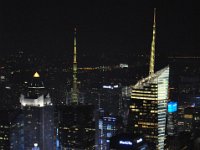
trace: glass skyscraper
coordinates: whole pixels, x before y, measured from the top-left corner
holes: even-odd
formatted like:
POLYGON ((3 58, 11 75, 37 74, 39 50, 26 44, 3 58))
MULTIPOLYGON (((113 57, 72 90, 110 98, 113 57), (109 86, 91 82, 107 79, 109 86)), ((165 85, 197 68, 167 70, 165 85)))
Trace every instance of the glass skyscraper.
POLYGON ((142 134, 149 143, 149 146, 153 149, 157 149, 161 150, 164 149, 165 134, 166 124, 167 104, 168 100, 168 96, 169 74, 169 67, 165 67, 165 68, 161 70, 151 74, 147 77, 137 82, 137 84, 132 87, 131 99, 131 103, 129 109, 129 121, 128 125, 131 132, 135 134, 142 134))

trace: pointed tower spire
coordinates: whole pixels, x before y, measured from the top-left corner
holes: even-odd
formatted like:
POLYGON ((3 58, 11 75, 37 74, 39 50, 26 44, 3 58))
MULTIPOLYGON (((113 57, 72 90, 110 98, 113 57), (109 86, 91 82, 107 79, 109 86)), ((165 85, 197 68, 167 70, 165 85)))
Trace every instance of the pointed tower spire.
POLYGON ((153 74, 154 72, 155 58, 155 44, 156 30, 156 8, 154 8, 154 16, 153 31, 153 36, 151 46, 151 53, 150 58, 149 71, 149 75, 153 74))
POLYGON ((73 60, 73 85, 72 94, 71 101, 72 99, 71 103, 74 104, 78 104, 78 96, 77 81, 77 57, 76 42, 76 27, 74 30, 74 45, 73 60))
POLYGON ((76 45, 76 28, 74 28, 74 51, 73 60, 73 64, 77 63, 76 52, 77 54, 76 45))

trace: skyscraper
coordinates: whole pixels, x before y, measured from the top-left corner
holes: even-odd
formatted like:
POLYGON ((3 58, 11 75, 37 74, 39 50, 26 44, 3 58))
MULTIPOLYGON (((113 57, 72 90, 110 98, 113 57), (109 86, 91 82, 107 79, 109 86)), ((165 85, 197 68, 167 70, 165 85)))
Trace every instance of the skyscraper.
POLYGON ((9 114, 9 110, 1 110, 0 108, 0 149, 9 149, 9 141, 10 139, 9 140, 10 126, 10 121, 9 114))
POLYGON ((20 112, 12 122, 11 127, 11 143, 10 145, 11 149, 16 150, 20 149, 21 150, 30 150, 37 144, 40 149, 44 149, 53 150, 55 146, 54 131, 54 111, 53 107, 51 103, 51 99, 43 84, 43 83, 40 78, 40 75, 36 72, 33 77, 33 79, 28 88, 27 91, 22 94, 20 98, 21 108, 20 112))
POLYGON ((109 115, 106 116, 103 109, 99 109, 97 112, 96 117, 96 134, 95 149, 98 150, 104 150, 109 149, 109 144, 110 140, 109 140, 112 136, 116 134, 117 129, 116 125, 117 119, 115 116, 109 115))
POLYGON ((151 49, 151 53, 149 71, 149 76, 140 80, 133 87, 132 85, 131 102, 129 109, 129 121, 128 125, 131 132, 135 134, 139 134, 143 135, 149 144, 152 149, 157 149, 161 150, 164 149, 165 133, 166 119, 167 109, 169 78, 169 68, 168 66, 154 73, 155 46, 155 9, 154 12, 154 18, 153 33, 153 37, 151 49))
POLYGON ((94 148, 95 140, 95 125, 93 119, 93 107, 95 106, 89 105, 60 105, 62 106, 57 106, 56 110, 57 116, 57 127, 59 146, 62 149, 67 149, 65 150, 72 149, 82 149, 86 150, 87 149, 89 150, 94 148))
POLYGON ((141 80, 135 85, 133 86, 132 91, 131 99, 129 122, 130 129, 132 130, 134 134, 143 134, 148 142, 151 144, 154 149, 158 149, 160 150, 164 149, 165 132, 166 120, 167 107, 168 95, 168 87, 169 71, 169 67, 165 67, 165 68, 141 80))
POLYGON ((93 112, 94 110, 94 106, 92 105, 87 105, 79 99, 81 99, 81 98, 77 85, 77 62, 76 53, 77 55, 76 46, 76 29, 75 27, 74 34, 74 45, 73 66, 73 74, 72 89, 70 93, 69 91, 69 97, 67 97, 67 105, 58 105, 55 112, 57 127, 57 135, 59 143, 58 146, 62 149, 93 149, 95 144, 95 125, 93 112))

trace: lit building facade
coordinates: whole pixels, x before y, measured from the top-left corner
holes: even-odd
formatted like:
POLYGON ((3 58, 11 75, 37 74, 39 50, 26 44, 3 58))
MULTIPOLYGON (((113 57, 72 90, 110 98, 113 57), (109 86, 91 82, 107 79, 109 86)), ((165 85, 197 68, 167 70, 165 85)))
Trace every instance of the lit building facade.
POLYGON ((104 116, 104 112, 101 108, 99 111, 99 113, 96 122, 96 138, 95 149, 98 150, 105 150, 109 149, 110 141, 109 139, 116 134, 117 129, 116 124, 116 117, 110 116, 104 116))
POLYGON ((196 111, 195 107, 188 107, 184 109, 184 131, 192 132, 191 131, 193 130, 194 120, 195 109, 196 111))
POLYGON ((94 149, 95 141, 95 125, 93 111, 94 113, 94 106, 92 105, 68 105, 70 106, 65 105, 61 105, 56 107, 55 113, 56 119, 55 117, 56 123, 56 130, 57 128, 56 134, 57 140, 56 144, 58 148, 59 149, 63 150, 74 149, 80 149, 89 150, 94 149))
POLYGON ((36 72, 33 76, 33 78, 29 86, 28 87, 27 91, 23 94, 21 94, 20 98, 20 102, 22 107, 26 106, 37 107, 43 107, 49 105, 51 105, 51 100, 50 96, 45 89, 44 85, 40 78, 40 75, 36 72))
POLYGON ((167 107, 168 97, 169 67, 165 67, 165 68, 155 73, 151 74, 147 77, 139 81, 137 84, 132 87, 131 102, 129 112, 129 121, 128 126, 132 133, 144 135, 145 138, 152 148, 161 150, 164 149, 165 133, 166 123, 167 107))
POLYGON ((51 99, 48 93, 46 92, 42 82, 41 82, 39 77, 40 77, 38 73, 35 73, 32 81, 26 92, 22 93, 20 99, 21 105, 21 109, 19 113, 17 114, 15 119, 12 121, 11 128, 11 135, 10 146, 11 150, 32 150, 32 148, 36 148, 34 145, 37 145, 37 148, 41 149, 44 150, 46 149, 51 150, 55 149, 54 126, 54 109, 51 103, 51 99))
POLYGON ((0 115, 1 120, 0 118, 0 149, 3 150, 9 149, 9 143, 10 137, 9 139, 10 127, 10 123, 8 119, 7 120, 8 116, 8 112, 1 110, 0 111, 1 114, 0 115), (6 118, 5 116, 6 114, 6 118))
POLYGON ((176 127, 177 121, 177 111, 178 109, 177 102, 171 101, 169 103, 168 101, 168 106, 167 121, 167 135, 172 136, 177 132, 177 125, 176 127))

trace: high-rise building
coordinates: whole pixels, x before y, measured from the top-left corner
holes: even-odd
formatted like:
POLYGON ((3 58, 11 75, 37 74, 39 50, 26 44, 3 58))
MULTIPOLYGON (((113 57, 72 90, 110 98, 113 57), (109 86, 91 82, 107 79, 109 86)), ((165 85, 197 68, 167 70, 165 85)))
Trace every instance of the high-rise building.
POLYGON ((166 124, 167 104, 168 100, 169 72, 169 68, 168 66, 154 73, 155 49, 155 35, 156 31, 155 8, 154 11, 153 35, 151 49, 150 63, 149 70, 149 76, 140 80, 132 87, 131 100, 129 108, 129 118, 128 127, 131 132, 135 134, 143 135, 147 142, 148 142, 151 149, 156 149, 163 150, 165 145, 165 134, 166 124))
POLYGON ((6 149, 5 150, 9 149, 9 143, 10 137, 9 139, 10 129, 10 123, 9 119, 10 120, 8 116, 9 116, 9 110, 0 110, 0 149, 2 150, 6 149))
POLYGON ((168 106, 167 121, 167 135, 172 136, 178 131, 176 131, 177 129, 177 125, 176 127, 177 121, 177 102, 171 101, 169 103, 168 101, 168 106))
POLYGON ((141 134, 145 136, 146 140, 150 142, 150 144, 152 144, 154 148, 159 149, 159 150, 164 149, 165 134, 166 118, 167 111, 168 91, 169 66, 163 69, 153 74, 152 74, 146 78, 141 80, 134 86, 133 87, 132 91, 130 108, 129 117, 129 126, 131 130, 134 134, 141 134))
POLYGON ((116 134, 117 129, 117 125, 116 122, 117 118, 111 115, 106 116, 103 109, 99 109, 97 112, 96 121, 96 130, 95 149, 98 150, 104 150, 109 149, 110 141, 109 139, 116 134))
POLYGON ((87 149, 89 150, 94 149, 95 141, 95 125, 93 111, 93 105, 59 105, 61 106, 57 106, 56 110, 57 116, 56 120, 57 124, 57 130, 58 142, 57 142, 60 149, 82 149, 86 150, 87 149))
POLYGON ((170 95, 170 99, 174 99, 174 100, 178 101, 179 107, 185 108, 186 107, 190 106, 195 105, 195 107, 200 106, 200 80, 200 69, 199 65, 195 65, 200 63, 200 58, 198 57, 171 57, 169 58, 170 68, 170 90, 171 88, 170 95))
POLYGON ((55 146, 54 131, 54 109, 51 103, 51 99, 48 93, 47 93, 38 73, 36 72, 33 77, 33 79, 28 88, 27 91, 22 94, 20 98, 21 108, 20 112, 12 122, 11 127, 11 135, 10 146, 12 150, 31 150, 36 144, 39 149, 44 149, 53 150, 55 146))
POLYGON ((66 105, 64 104, 56 106, 55 113, 56 130, 57 144, 60 149, 67 149, 65 150, 72 149, 87 149, 89 150, 94 148, 95 142, 95 129, 94 110, 94 106, 92 105, 86 105, 82 100, 81 94, 78 89, 77 82, 77 63, 76 36, 76 28, 74 31, 74 42, 73 63, 73 71, 72 86, 71 91, 67 93, 67 96, 66 105))
POLYGON ((69 105, 74 105, 86 103, 84 101, 84 93, 80 92, 78 86, 78 77, 77 79, 78 74, 78 70, 77 63, 78 65, 77 58, 77 50, 76 33, 76 27, 74 30, 74 44, 73 55, 73 59, 72 74, 73 74, 72 77, 72 84, 71 91, 68 91, 66 97, 66 104, 69 105))

